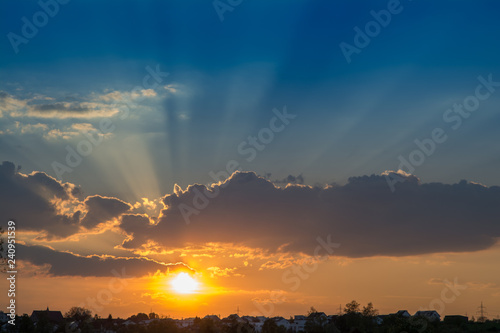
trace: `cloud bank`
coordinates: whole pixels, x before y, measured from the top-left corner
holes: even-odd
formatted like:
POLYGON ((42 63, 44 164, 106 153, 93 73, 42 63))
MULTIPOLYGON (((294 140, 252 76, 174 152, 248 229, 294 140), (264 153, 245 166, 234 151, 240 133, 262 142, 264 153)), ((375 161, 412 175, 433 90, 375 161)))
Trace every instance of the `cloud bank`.
POLYGON ((318 243, 317 238, 330 236, 331 242, 342 244, 333 255, 349 257, 401 256, 443 252, 479 251, 491 247, 500 236, 500 186, 487 187, 476 183, 462 181, 456 184, 422 183, 413 175, 397 174, 401 181, 395 184, 396 192, 391 191, 384 175, 353 177, 344 185, 316 187, 299 184, 280 186, 252 172, 236 172, 224 182, 207 187, 195 184, 183 190, 177 185, 172 193, 162 197, 164 208, 158 217, 137 214, 132 205, 119 199, 96 195, 85 197, 79 188, 73 184, 60 182, 42 172, 34 172, 29 175, 20 173, 12 162, 4 162, 0 167, 0 220, 15 219, 24 231, 40 232, 39 238, 48 240, 65 238, 98 230, 104 225, 112 226, 124 234, 123 249, 140 250, 153 246, 157 249, 169 250, 218 243, 229 243, 271 252, 291 252, 313 255, 318 243))
POLYGON ((110 277, 114 276, 126 278, 127 277, 137 277, 146 275, 149 273, 153 274, 158 271, 165 272, 168 270, 173 271, 180 269, 186 269, 187 267, 180 263, 170 264, 166 264, 155 261, 142 258, 122 258, 91 256, 86 257, 64 252, 59 252, 43 246, 28 246, 17 244, 18 256, 21 260, 26 261, 38 266, 51 265, 47 273, 54 276, 110 277))
POLYGON ((92 229, 98 225, 118 217, 130 209, 130 205, 118 199, 99 196, 91 196, 84 198, 80 188, 70 183, 63 183, 42 172, 36 172, 26 175, 19 172, 12 162, 3 162, 0 166, 0 200, 2 204, 0 210, 0 221, 14 220, 18 222, 23 231, 32 231, 41 232, 40 238, 54 239, 63 238, 92 229))
POLYGON ((163 201, 166 206, 156 224, 152 224, 142 218, 133 223, 129 220, 122 222, 121 228, 132 237, 122 245, 127 248, 137 248, 149 240, 170 248, 214 242, 233 243, 262 248, 271 251, 280 250, 305 253, 312 255, 317 245, 317 237, 331 235, 331 241, 342 244, 333 255, 353 257, 418 255, 427 253, 477 251, 491 247, 500 235, 500 186, 487 187, 464 181, 451 185, 439 183, 421 184, 416 177, 409 175, 398 175, 404 179, 396 185, 396 191, 392 193, 383 175, 352 177, 344 186, 330 186, 323 188, 300 185, 290 185, 282 189, 252 172, 236 172, 224 183, 207 188, 202 185, 192 185, 183 191, 177 187, 174 193, 164 197, 163 201), (186 223, 186 215, 191 223, 186 223))

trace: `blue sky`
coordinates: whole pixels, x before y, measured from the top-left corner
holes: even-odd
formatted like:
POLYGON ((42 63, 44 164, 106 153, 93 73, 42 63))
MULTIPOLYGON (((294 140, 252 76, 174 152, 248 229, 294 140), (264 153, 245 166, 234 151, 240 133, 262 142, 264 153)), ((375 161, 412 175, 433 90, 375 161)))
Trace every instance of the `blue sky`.
MULTIPOLYGON (((72 172, 65 175, 64 180, 86 185, 86 191, 121 196, 127 191, 123 179, 143 179, 151 183, 144 191, 170 192, 175 183, 182 185, 210 182, 209 171, 223 170, 228 160, 237 159, 244 170, 253 170, 277 179, 302 174, 307 184, 345 183, 348 177, 398 169, 398 155, 408 156, 416 147, 413 140, 427 138, 435 127, 443 127, 442 113, 474 92, 478 75, 500 78, 498 60, 500 46, 495 42, 500 32, 496 15, 499 6, 493 1, 468 2, 462 1, 401 1, 401 10, 348 64, 339 46, 341 42, 353 44, 355 26, 362 28, 373 19, 369 11, 386 9, 389 2, 315 1, 242 2, 226 13, 222 22, 211 1, 188 3, 159 1, 135 2, 71 1, 60 8, 27 44, 20 44, 16 55, 6 35, 11 31, 21 36, 22 16, 31 19, 42 8, 36 3, 7 1, 8 10, 1 13, 0 89, 21 101, 40 94, 56 102, 67 101, 69 96, 78 102, 93 102, 97 97, 113 91, 129 92, 143 81, 146 65, 170 73, 162 84, 177 88, 176 93, 163 90, 155 99, 145 100, 124 122, 111 115, 117 129, 72 172), (284 108, 298 117, 249 163, 238 153, 237 146, 250 135, 255 135, 269 123, 273 108, 284 108), (137 163, 128 164, 132 160, 143 160, 144 168, 137 163)), ((424 181, 456 182, 464 178, 491 185, 500 184, 496 172, 500 165, 498 121, 499 94, 493 93, 457 131, 447 129, 449 137, 414 173, 424 181)), ((43 131, 67 127, 77 123, 91 124, 95 129, 102 116, 94 118, 4 116, 0 121, 4 133, 0 138, 3 159, 20 164, 25 171, 40 170, 55 176, 51 163, 65 158, 67 144, 75 146, 83 137, 43 139, 43 131), (22 125, 47 124, 49 128, 10 134, 5 130, 17 121, 22 125)))
POLYGON ((20 312, 47 307, 65 310, 101 292, 113 276, 111 269, 124 265, 138 275, 125 290, 96 314, 125 316, 152 308, 159 313, 182 317, 214 313, 230 314, 238 303, 245 314, 255 311, 255 300, 273 304, 274 290, 284 291, 287 301, 276 305, 275 315, 305 314, 311 305, 332 315, 340 305, 355 299, 364 304, 372 301, 383 315, 403 308, 413 312, 441 299, 448 280, 469 287, 457 301, 446 305, 446 314, 472 313, 482 300, 492 315, 500 313, 499 237, 500 159, 500 30, 498 1, 352 1, 284 1, 216 0, 217 7, 228 9, 220 16, 212 1, 182 1, 4 0, 0 18, 0 221, 16 220, 20 255, 20 312), (178 296, 166 287, 174 272, 168 266, 188 269, 207 289, 205 294, 178 303, 178 296), (295 290, 290 289, 285 275, 314 259, 319 240, 338 246, 295 290), (359 48, 346 59, 341 44, 359 48), (225 182, 206 187, 198 184, 214 183, 214 177, 225 182), (62 292, 54 295, 51 288, 56 282, 62 292), (85 286, 74 295, 74 285, 85 286), (38 32, 29 30, 38 21, 38 32))

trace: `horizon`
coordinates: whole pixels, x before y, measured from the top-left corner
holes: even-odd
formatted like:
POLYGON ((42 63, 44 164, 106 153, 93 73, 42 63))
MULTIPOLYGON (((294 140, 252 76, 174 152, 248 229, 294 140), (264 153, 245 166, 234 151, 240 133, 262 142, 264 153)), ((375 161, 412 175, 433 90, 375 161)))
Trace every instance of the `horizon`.
MULTIPOLYGON (((142 313, 147 315, 152 314, 158 315, 158 319, 169 319, 180 320, 198 318, 203 318, 211 316, 216 316, 221 319, 225 319, 231 316, 236 315, 241 318, 246 317, 258 317, 257 315, 241 314, 238 313, 239 309, 237 308, 235 312, 224 315, 211 313, 208 313, 204 315, 196 315, 192 317, 172 317, 168 314, 156 313, 153 308, 149 311, 143 312, 140 311, 123 317, 115 316, 111 313, 106 316, 101 316, 97 314, 100 319, 105 319, 111 315, 113 319, 118 319, 125 320, 129 319, 133 316, 142 313)), ((378 313, 374 316, 383 316, 395 314, 399 311, 407 311, 412 317, 419 311, 436 311, 432 310, 420 309, 413 312, 406 309, 401 309, 386 313, 380 313, 376 307, 373 308, 378 313)), ((302 314, 278 315, 270 316, 272 317, 261 315, 267 318, 281 317, 287 319, 292 319, 296 316, 307 316, 312 311, 310 309, 302 314)), ((60 312, 65 316, 71 308, 66 311, 62 311, 58 309, 51 309, 49 305, 46 309, 37 310, 33 309, 31 313, 35 312, 52 311, 60 312)), ((328 316, 338 316, 345 315, 345 308, 342 306, 342 312, 330 313, 316 310, 315 313, 323 313, 328 316)), ((459 315, 468 317, 470 320, 479 316, 476 315, 452 314, 447 314, 450 316, 459 315)), ((498 315, 494 317, 486 317, 486 320, 498 320, 500 316, 498 315)), ((30 316, 30 313, 23 313, 18 316, 26 315, 30 316)), ((440 314, 442 321, 445 316, 440 314)), ((94 318, 95 313, 92 313, 92 318, 94 318)))
POLYGON ((104 318, 109 312, 121 317, 152 309, 179 318, 213 311, 226 316, 238 309, 247 314, 286 317, 312 308, 331 314, 353 299, 363 306, 371 302, 380 313, 426 310, 472 316, 483 301, 492 319, 500 315, 500 174, 500 61, 498 3, 491 0, 474 2, 411 0, 285 2, 278 0, 266 4, 242 0, 196 1, 189 3, 155 0, 140 2, 45 0, 30 2, 6 0, 0 18, 0 189, 0 224, 6 277, 0 284, 0 308, 22 314, 32 309, 84 307, 104 318))

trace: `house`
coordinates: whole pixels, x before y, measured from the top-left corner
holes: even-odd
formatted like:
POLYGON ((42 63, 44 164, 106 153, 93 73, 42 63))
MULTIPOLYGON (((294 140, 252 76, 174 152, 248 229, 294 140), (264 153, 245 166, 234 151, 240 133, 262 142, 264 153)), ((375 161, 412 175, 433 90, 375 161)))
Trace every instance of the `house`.
POLYGON ((263 323, 267 318, 268 317, 262 316, 257 316, 254 318, 258 319, 258 321, 263 323))
POLYGON ((261 332, 265 321, 267 318, 263 316, 256 316, 258 317, 254 317, 254 322, 253 320, 252 324, 254 327, 256 332, 261 332))
POLYGON ((227 317, 222 319, 223 322, 226 323, 231 323, 233 321, 237 321, 235 322, 241 323, 245 322, 245 320, 241 318, 238 314, 231 314, 227 317))
POLYGON ((327 318, 329 322, 335 321, 339 316, 340 315, 328 315, 327 318))
POLYGON ((251 324, 255 322, 256 322, 260 321, 255 317, 251 316, 242 316, 241 319, 251 324))
POLYGON ((305 327, 307 322, 307 317, 302 315, 295 315, 290 327, 294 332, 298 332, 305 331, 305 327))
POLYGON ((324 322, 327 320, 327 316, 326 315, 324 312, 311 312, 307 317, 308 320, 310 320, 314 321, 318 323, 324 322))
POLYGON ((191 327, 194 323, 195 318, 185 318, 177 321, 177 326, 181 328, 184 328, 191 327))
POLYGON ((448 315, 443 318, 444 323, 452 325, 459 325, 468 323, 468 318, 467 316, 455 315, 448 315))
POLYGON ((382 325, 384 321, 384 319, 388 317, 388 315, 379 315, 373 318, 373 322, 377 325, 382 325))
POLYGON ((214 322, 220 322, 221 318, 220 320, 219 316, 215 315, 207 315, 202 319, 209 319, 213 321, 214 322))
POLYGON ((287 331, 291 326, 290 322, 286 319, 282 317, 274 317, 273 319, 275 322, 277 326, 283 326, 287 331))
POLYGON ((328 319, 327 315, 323 312, 311 312, 307 317, 307 321, 311 322, 314 325, 319 325, 319 326, 323 327, 328 324, 328 319))
POLYGON ((432 322, 435 321, 440 321, 440 314, 433 310, 428 310, 426 311, 417 311, 414 316, 415 317, 422 317, 432 322))
POLYGON ((411 317, 410 313, 406 310, 400 310, 396 312, 395 315, 398 316, 405 318, 407 318, 411 317))
POLYGON ((34 310, 32 313, 30 319, 31 317, 32 322, 36 324, 38 321, 46 319, 49 323, 54 324, 58 324, 62 323, 64 319, 61 312, 59 311, 50 311, 48 306, 46 310, 34 310))

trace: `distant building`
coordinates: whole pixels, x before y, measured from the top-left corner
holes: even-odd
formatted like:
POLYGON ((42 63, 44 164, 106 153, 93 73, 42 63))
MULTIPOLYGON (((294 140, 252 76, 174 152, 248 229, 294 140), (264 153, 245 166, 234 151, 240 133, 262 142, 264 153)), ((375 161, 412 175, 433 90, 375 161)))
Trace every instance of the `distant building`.
POLYGON ((50 311, 48 306, 46 310, 37 310, 33 311, 30 318, 31 318, 32 322, 36 324, 38 322, 41 320, 47 319, 49 323, 54 324, 58 324, 62 323, 64 319, 61 312, 59 311, 50 311))
POLYGON ((468 318, 467 316, 455 315, 448 315, 443 318, 444 323, 452 325, 459 325, 468 323, 468 318))
POLYGON ((251 324, 255 322, 259 322, 259 319, 255 318, 257 317, 249 316, 242 316, 241 319, 251 324))
POLYGON ((395 315, 402 317, 407 318, 411 317, 410 313, 406 310, 401 310, 397 311, 395 315))
POLYGON ((216 315, 207 315, 202 319, 209 319, 215 322, 220 322, 221 319, 216 315))
POLYGON ((436 321, 440 321, 440 315, 436 311, 432 310, 428 311, 417 311, 414 316, 417 317, 422 317, 432 322, 436 321))
POLYGON ((264 323, 267 318, 268 317, 260 316, 255 316, 257 317, 252 317, 253 319, 251 323, 253 326, 256 332, 261 332, 264 323))
POLYGON ((307 322, 307 317, 302 315, 295 315, 290 327, 294 332, 298 332, 305 331, 305 327, 307 322))
POLYGON ((323 312, 313 312, 309 314, 307 318, 313 320, 323 320, 327 318, 326 314, 323 312))
POLYGON ((191 327, 194 323, 195 318, 186 318, 177 321, 177 326, 181 328, 184 328, 191 327))
POLYGON ((275 322, 277 326, 283 326, 287 331, 291 326, 290 322, 286 319, 282 317, 274 317, 273 319, 275 322))
POLYGON ((227 317, 222 319, 222 321, 226 323, 231 323, 229 322, 235 321, 239 323, 242 323, 246 321, 240 317, 238 314, 231 314, 227 317))
POLYGON ((388 317, 390 315, 379 315, 373 318, 373 322, 378 325, 382 325, 384 321, 384 319, 388 317))
POLYGON ((339 316, 340 315, 328 315, 327 318, 329 321, 333 321, 337 319, 339 316))

